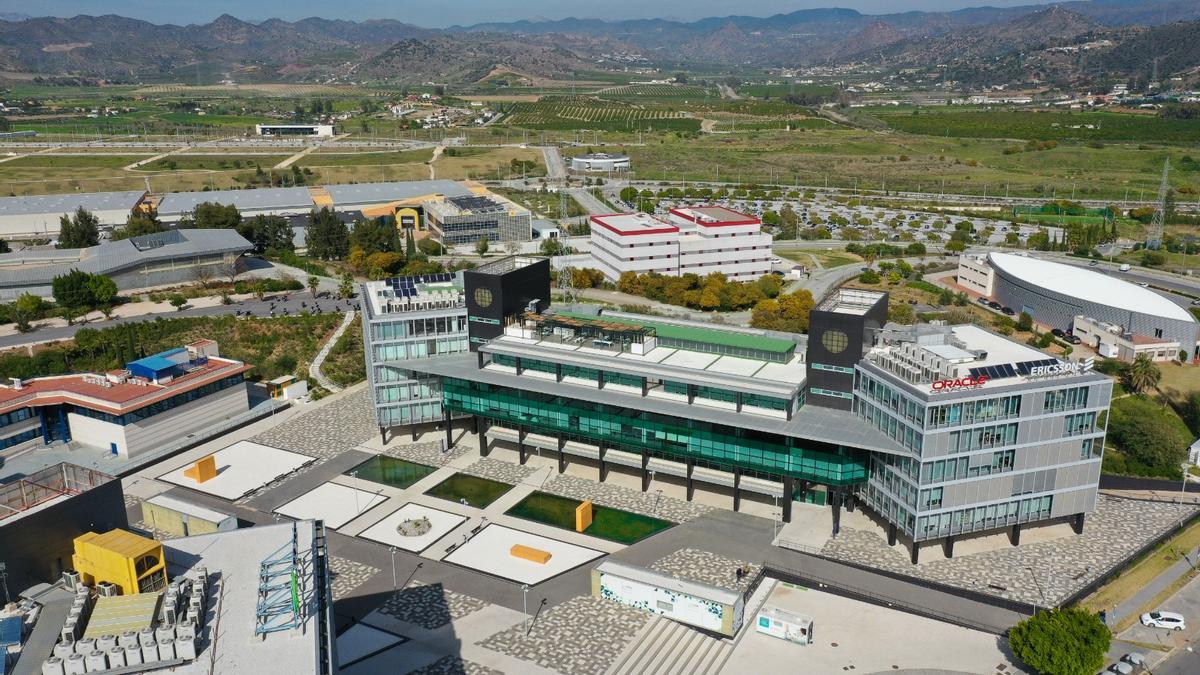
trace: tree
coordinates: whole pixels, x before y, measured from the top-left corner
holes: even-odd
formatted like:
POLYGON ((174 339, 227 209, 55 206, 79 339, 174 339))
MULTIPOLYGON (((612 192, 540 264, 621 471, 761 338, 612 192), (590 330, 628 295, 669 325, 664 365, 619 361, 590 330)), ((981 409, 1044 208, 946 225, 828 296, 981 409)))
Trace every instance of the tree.
POLYGON ((235 205, 223 205, 212 202, 199 203, 193 210, 190 219, 190 227, 201 229, 233 229, 238 227, 243 220, 235 205))
POLYGON ((131 213, 123 227, 114 230, 111 234, 111 239, 118 240, 162 232, 166 229, 158 219, 156 212, 152 211, 148 213, 131 213))
POLYGON ((417 254, 417 250, 413 233, 411 230, 406 230, 405 235, 405 255, 406 259, 411 260, 415 258, 417 254))
POLYGON ((168 298, 168 302, 180 312, 187 303, 187 298, 180 293, 172 293, 168 298))
POLYGON ((17 298, 12 304, 9 312, 18 331, 24 333, 32 330, 32 321, 40 319, 44 312, 44 300, 40 297, 27 292, 17 298))
POLYGON ((1162 373, 1156 364, 1145 354, 1139 354, 1125 371, 1124 384, 1129 391, 1136 394, 1141 393, 1150 388, 1156 387, 1161 379, 1162 373))
POLYGON ((1143 466, 1143 470, 1135 470, 1130 472, 1154 475, 1178 476, 1179 463, 1186 459, 1186 449, 1192 437, 1185 423, 1170 409, 1151 399, 1140 396, 1131 396, 1115 400, 1109 415, 1108 436, 1116 446, 1127 454, 1129 459, 1143 466))
POLYGON ((350 244, 349 232, 345 224, 330 207, 323 207, 319 210, 313 209, 309 215, 309 221, 306 234, 306 245, 310 256, 323 260, 344 259, 349 252, 350 244))
POLYGON ((1021 312, 1018 318, 1016 325, 1017 329, 1027 332, 1032 331, 1033 325, 1033 321, 1031 315, 1026 312, 1021 312))
POLYGON ((865 284, 878 284, 882 281, 879 273, 872 269, 868 269, 861 273, 858 278, 859 282, 865 284))
POLYGON ((486 255, 489 249, 489 244, 488 237, 485 235, 480 238, 476 244, 475 249, 476 253, 481 256, 486 255))
POLYGON ((270 251, 290 251, 294 250, 292 225, 282 216, 260 215, 241 221, 236 227, 237 232, 251 243, 253 252, 260 255, 270 251))
POLYGON ((1110 631, 1096 615, 1076 607, 1039 612, 1010 629, 1008 636, 1009 647, 1018 658, 1035 671, 1047 675, 1091 675, 1101 669, 1112 638, 1110 631))
POLYGON ((551 257, 561 255, 565 252, 564 247, 560 240, 556 238, 544 239, 540 246, 540 251, 543 256, 551 257))
MULTIPOLYGON (((90 285, 91 275, 74 268, 69 273, 55 277, 52 282, 52 292, 56 303, 68 312, 74 312, 75 315, 93 306, 95 301, 90 285)), ((73 315, 68 314, 68 323, 70 323, 73 315)))
POLYGON ((623 202, 632 203, 638 198, 638 190, 633 187, 624 187, 619 193, 619 197, 623 202))
POLYGON ((307 279, 306 285, 313 297, 315 298, 317 291, 319 287, 320 281, 319 277, 314 275, 310 275, 307 279))
POLYGON ((415 247, 423 254, 429 256, 434 256, 443 255, 445 248, 441 243, 434 239, 426 237, 417 242, 415 247))
POLYGON ((377 219, 356 220, 350 232, 349 239, 351 248, 359 248, 367 255, 378 252, 399 252, 401 248, 399 233, 395 226, 385 218, 375 218, 377 219))
POLYGON ((88 288, 92 295, 94 306, 99 307, 108 316, 115 301, 118 293, 118 289, 114 281, 109 277, 102 275, 91 275, 88 281, 88 288))
POLYGON ((354 280, 351 274, 347 272, 343 274, 340 280, 338 289, 339 295, 342 299, 350 299, 354 293, 354 280))
POLYGON ((99 241, 99 219, 82 207, 78 207, 73 217, 65 214, 60 219, 60 231, 58 239, 58 248, 68 249, 73 248, 83 248, 98 245, 99 241))

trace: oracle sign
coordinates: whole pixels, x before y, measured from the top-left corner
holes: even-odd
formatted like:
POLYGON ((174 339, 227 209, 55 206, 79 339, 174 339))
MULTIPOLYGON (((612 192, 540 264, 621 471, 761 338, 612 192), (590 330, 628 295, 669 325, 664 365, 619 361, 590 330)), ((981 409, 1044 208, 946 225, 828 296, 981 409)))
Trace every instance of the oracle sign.
POLYGON ((976 377, 956 378, 937 380, 932 383, 932 391, 938 392, 974 388, 984 385, 989 379, 987 375, 980 375, 976 377))

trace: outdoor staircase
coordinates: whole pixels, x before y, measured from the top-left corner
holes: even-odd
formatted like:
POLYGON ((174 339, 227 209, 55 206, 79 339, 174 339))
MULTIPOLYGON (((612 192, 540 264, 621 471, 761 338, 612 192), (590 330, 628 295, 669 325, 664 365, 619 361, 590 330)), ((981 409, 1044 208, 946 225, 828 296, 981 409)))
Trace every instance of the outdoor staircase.
POLYGON ((606 675, 714 675, 720 672, 733 650, 733 642, 708 635, 671 620, 655 615, 647 623, 606 672, 606 675))

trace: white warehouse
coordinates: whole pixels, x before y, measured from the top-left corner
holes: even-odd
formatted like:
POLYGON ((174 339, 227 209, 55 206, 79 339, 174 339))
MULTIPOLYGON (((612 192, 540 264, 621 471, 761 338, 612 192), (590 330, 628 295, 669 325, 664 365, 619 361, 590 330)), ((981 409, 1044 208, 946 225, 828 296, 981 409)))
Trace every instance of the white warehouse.
POLYGON ((0 198, 0 237, 7 240, 18 239, 52 239, 58 237, 61 216, 73 213, 81 207, 97 217, 102 228, 109 228, 125 224, 131 212, 140 205, 146 195, 145 190, 132 191, 24 196, 0 198))

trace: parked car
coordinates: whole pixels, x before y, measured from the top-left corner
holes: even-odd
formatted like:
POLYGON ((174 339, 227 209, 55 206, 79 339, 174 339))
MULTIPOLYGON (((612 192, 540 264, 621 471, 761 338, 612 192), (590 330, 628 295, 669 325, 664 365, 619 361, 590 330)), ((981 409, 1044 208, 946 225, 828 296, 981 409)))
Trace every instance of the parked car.
POLYGON ((1147 288, 1149 284, 1146 282, 1139 282, 1138 284, 1140 287, 1147 288))
POLYGON ((1051 330, 1052 335, 1059 338, 1066 338, 1066 333, 1061 329, 1055 328, 1051 330))
MULTIPOLYGON (((989 300, 985 297, 981 296, 977 300, 981 305, 985 305, 985 306, 989 304, 989 300)), ((1196 303, 1200 303, 1200 300, 1197 300, 1196 303)))
POLYGON ((1132 652, 1124 655, 1121 659, 1121 661, 1132 665, 1136 668, 1144 668, 1146 664, 1146 659, 1145 655, 1139 652, 1132 652))
POLYGON ((1015 315, 1015 311, 1012 309, 1008 307, 1002 307, 1001 310, 1002 313, 1009 316, 1015 315))
POLYGON ((1130 264, 1123 264, 1119 266, 1119 271, 1124 272, 1128 272, 1131 268, 1130 264))
POLYGON ((1198 300, 1192 300, 1190 304, 1193 306, 1200 306, 1200 299, 1196 299, 1198 300))
POLYGON ((1099 264, 1099 262, 1094 260, 1089 263, 1089 266, 1094 267, 1098 266, 1099 264))
POLYGON ((989 307, 995 310, 999 310, 1003 307, 997 302, 993 301, 989 301, 988 304, 989 307))
POLYGON ((1082 343, 1082 339, 1077 336, 1069 335, 1066 339, 1070 344, 1074 345, 1078 345, 1082 343))
POLYGON ((1110 666, 1107 672, 1114 673, 1121 675, 1132 675, 1135 669, 1133 665, 1122 661, 1118 661, 1110 666))
POLYGON ((1141 616, 1141 623, 1145 626, 1150 627, 1165 628, 1171 630, 1181 631, 1186 629, 1186 622, 1183 616, 1179 613, 1164 611, 1152 611, 1141 616))
POLYGON ((783 260, 777 257, 772 257, 769 261, 773 264, 782 264, 783 260))

